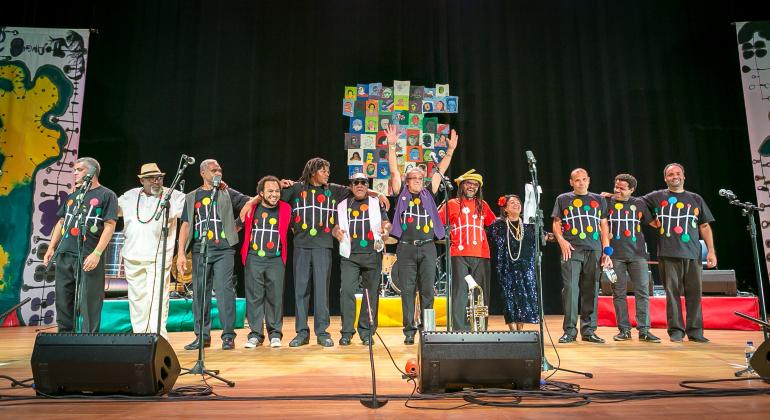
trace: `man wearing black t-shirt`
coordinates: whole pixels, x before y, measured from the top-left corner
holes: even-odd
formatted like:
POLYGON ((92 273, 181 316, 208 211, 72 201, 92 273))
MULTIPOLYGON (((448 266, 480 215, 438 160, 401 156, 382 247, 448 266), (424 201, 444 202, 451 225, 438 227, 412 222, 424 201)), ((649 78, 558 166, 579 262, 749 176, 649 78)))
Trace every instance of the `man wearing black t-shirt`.
POLYGON ((117 197, 115 193, 99 183, 100 165, 95 159, 86 157, 77 159, 73 167, 76 191, 69 195, 56 214, 60 219, 54 229, 49 247, 42 261, 47 265, 51 259, 58 245, 60 249, 56 257, 56 269, 55 274, 57 322, 60 332, 99 332, 101 312, 104 296, 104 263, 101 256, 113 235, 117 218, 117 197), (82 319, 75 319, 75 301, 79 302, 78 313, 82 319), (90 188, 86 191, 82 190, 88 183, 90 178, 90 188), (80 289, 80 296, 76 299, 75 292, 80 289), (78 257, 83 257, 82 267, 78 257))
POLYGON ((660 274, 666 291, 668 333, 672 342, 682 342, 686 333, 690 341, 705 343, 710 342, 703 334, 703 324, 701 303, 702 283, 701 249, 700 240, 702 238, 707 248, 706 267, 713 268, 717 263, 712 231, 709 224, 715 220, 701 195, 684 190, 685 171, 682 165, 677 163, 670 163, 663 169, 664 180, 668 188, 652 192, 643 197, 649 208, 654 209, 659 236, 657 250, 660 274), (681 294, 685 295, 686 315, 686 326, 682 322, 681 294))
MULTIPOLYGON (((327 331, 330 321, 328 299, 331 271, 333 241, 332 230, 336 224, 336 204, 352 195, 350 190, 345 186, 328 182, 330 174, 330 165, 327 160, 320 158, 312 158, 306 163, 299 181, 282 180, 281 200, 290 204, 292 213, 293 247, 293 273, 295 284, 295 302, 296 306, 295 323, 296 336, 289 343, 290 348, 309 344, 310 333, 308 323, 311 277, 312 279, 314 315, 314 329, 317 339, 317 343, 325 347, 331 347, 335 344, 327 331)), ((254 197, 241 212, 241 219, 256 205, 261 201, 261 197, 254 197)), ((367 191, 371 195, 378 195, 372 191, 367 191)), ((382 196, 380 200, 388 201, 382 196)))
POLYGON ((356 293, 363 287, 366 291, 362 298, 361 308, 357 330, 363 344, 368 345, 377 327, 378 292, 380 281, 384 243, 391 228, 385 209, 373 198, 367 196, 368 178, 362 173, 356 173, 351 176, 350 185, 353 197, 344 200, 338 204, 337 211, 339 222, 333 229, 333 235, 340 243, 341 260, 340 264, 341 276, 340 301, 342 320, 341 338, 339 344, 343 346, 350 345, 352 338, 356 331, 354 324, 356 309, 356 293), (369 306, 371 310, 372 326, 369 326, 369 306))
POLYGON ((235 247, 239 241, 236 224, 238 212, 250 198, 231 188, 221 189, 222 169, 215 159, 207 159, 200 163, 200 174, 204 184, 186 195, 178 243, 177 258, 177 268, 183 275, 186 262, 185 252, 192 245, 193 269, 193 310, 196 339, 185 347, 186 351, 196 349, 202 342, 205 347, 210 346, 210 306, 213 288, 216 292, 217 303, 222 330, 222 349, 227 350, 234 349, 235 297, 235 286, 233 282, 233 274, 235 247), (203 331, 200 331, 200 322, 201 304, 204 308, 203 331), (208 261, 202 250, 204 237, 207 243, 208 261), (206 284, 202 285, 205 269, 206 284))
POLYGON ((652 218, 648 208, 644 201, 632 195, 637 185, 637 179, 629 174, 620 174, 615 177, 614 193, 608 200, 608 215, 610 246, 614 249, 611 257, 618 281, 612 283, 613 301, 619 333, 612 338, 616 341, 623 341, 631 339, 627 300, 627 284, 632 282, 635 298, 636 318, 640 341, 659 343, 660 339, 650 332, 649 301, 650 279, 647 262, 648 258, 642 226, 652 223, 652 218))
POLYGON ((569 343, 575 341, 577 334, 576 324, 579 304, 581 337, 583 341, 604 344, 605 340, 596 335, 596 313, 601 266, 613 266, 609 256, 601 252, 609 246, 608 229, 606 211, 607 207, 605 199, 599 195, 588 191, 590 179, 586 170, 578 168, 571 172, 569 181, 574 191, 558 195, 552 213, 554 234, 561 249, 561 276, 563 285, 562 294, 564 314, 563 327, 564 333, 559 339, 559 343, 569 343))
POLYGON ((402 183, 402 177, 398 167, 396 153, 398 138, 397 126, 392 124, 387 128, 388 160, 391 177, 390 181, 393 194, 397 195, 393 220, 392 235, 400 239, 397 248, 396 274, 401 290, 404 344, 414 344, 414 337, 418 329, 415 319, 415 301, 418 290, 420 295, 420 310, 432 309, 434 300, 434 287, 437 255, 434 239, 444 239, 446 230, 440 219, 434 196, 438 191, 443 175, 449 167, 453 153, 457 146, 459 137, 453 129, 451 133, 447 151, 434 174, 427 174, 418 166, 404 173, 406 183, 402 183), (425 186, 424 182, 428 175, 431 180, 431 186, 425 186))

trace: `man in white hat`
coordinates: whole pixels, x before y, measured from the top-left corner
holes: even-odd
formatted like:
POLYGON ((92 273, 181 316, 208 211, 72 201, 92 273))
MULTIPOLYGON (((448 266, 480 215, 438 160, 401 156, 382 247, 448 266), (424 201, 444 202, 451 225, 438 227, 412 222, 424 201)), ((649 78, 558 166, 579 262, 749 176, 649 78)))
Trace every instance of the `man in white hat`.
POLYGON ((142 186, 129 190, 118 198, 118 204, 124 220, 124 232, 125 242, 122 250, 122 254, 128 286, 128 298, 133 333, 156 333, 158 321, 158 303, 160 288, 164 290, 163 296, 164 300, 161 321, 161 335, 167 337, 166 324, 169 304, 166 292, 169 286, 171 265, 174 249, 177 225, 184 206, 184 193, 172 190, 169 212, 169 228, 166 252, 165 271, 161 273, 163 251, 161 241, 163 218, 156 220, 155 215, 161 211, 160 206, 163 197, 167 191, 163 186, 164 174, 155 163, 142 164, 138 178, 142 186))

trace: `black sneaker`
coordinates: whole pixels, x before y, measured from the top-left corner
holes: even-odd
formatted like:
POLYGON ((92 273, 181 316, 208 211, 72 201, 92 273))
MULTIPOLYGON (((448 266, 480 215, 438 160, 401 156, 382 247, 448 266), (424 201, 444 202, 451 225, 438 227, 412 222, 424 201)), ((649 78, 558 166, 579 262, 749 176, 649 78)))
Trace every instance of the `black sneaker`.
POLYGON ((558 341, 558 342, 563 344, 575 342, 576 338, 566 333, 560 337, 558 341))
MULTIPOLYGON (((185 350, 194 350, 198 349, 199 345, 199 338, 196 338, 195 340, 187 345, 183 346, 185 350)), ((209 339, 204 339, 204 347, 206 348, 210 347, 211 343, 210 337, 209 339)))
POLYGON ((639 341, 641 341, 653 343, 659 343, 661 342, 660 338, 659 338, 648 331, 644 331, 646 332, 640 332, 639 335, 639 341))
POLYGON ((289 346, 290 347, 297 347, 310 344, 309 343, 309 337, 298 336, 296 337, 290 341, 289 346))
POLYGON ((616 341, 626 341, 631 339, 631 334, 629 330, 621 330, 618 335, 613 336, 613 340, 616 341))
POLYGON ((342 346, 347 346, 351 344, 351 337, 345 336, 343 336, 339 341, 339 345, 342 346))
POLYGON ((414 336, 406 336, 404 340, 404 344, 411 345, 415 344, 414 343, 414 336))
POLYGON ((230 337, 228 337, 222 339, 222 349, 225 350, 230 350, 234 349, 234 338, 230 337))
POLYGON ((702 336, 688 336, 689 341, 691 341, 699 343, 708 343, 711 341, 705 337, 701 335, 702 336))
POLYGON ((593 333, 589 335, 583 335, 581 339, 583 340, 581 341, 586 341, 594 343, 605 343, 605 340, 600 337, 594 333, 593 333))
POLYGON ((317 344, 321 345, 324 347, 333 347, 334 343, 332 339, 328 337, 318 337, 317 340, 317 344))

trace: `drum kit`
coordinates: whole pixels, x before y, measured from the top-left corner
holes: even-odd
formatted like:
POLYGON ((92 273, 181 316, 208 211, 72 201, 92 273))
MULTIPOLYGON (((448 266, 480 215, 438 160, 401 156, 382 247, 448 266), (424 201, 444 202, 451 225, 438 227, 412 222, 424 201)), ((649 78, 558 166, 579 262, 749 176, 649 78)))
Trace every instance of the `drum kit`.
MULTIPOLYGON (((380 293, 381 297, 400 296, 401 292, 399 285, 397 265, 397 254, 389 252, 383 252, 381 276, 381 282, 380 293)), ((446 293, 446 271, 443 264, 444 259, 443 257, 445 250, 438 255, 436 262, 436 277, 434 281, 434 290, 435 296, 444 296, 446 293)), ((385 242, 386 248, 398 244, 398 239, 390 236, 385 242)), ((445 246, 445 240, 435 240, 434 244, 445 246)))
MULTIPOLYGON (((120 231, 115 231, 104 252, 105 282, 105 294, 112 297, 126 296, 128 290, 124 264, 121 252, 125 242, 124 232, 120 231)), ((171 271, 173 282, 170 289, 173 297, 191 297, 193 293, 189 289, 192 279, 192 253, 188 252, 185 270, 185 274, 180 276, 176 266, 177 258, 176 254, 173 258, 171 266, 171 271)))

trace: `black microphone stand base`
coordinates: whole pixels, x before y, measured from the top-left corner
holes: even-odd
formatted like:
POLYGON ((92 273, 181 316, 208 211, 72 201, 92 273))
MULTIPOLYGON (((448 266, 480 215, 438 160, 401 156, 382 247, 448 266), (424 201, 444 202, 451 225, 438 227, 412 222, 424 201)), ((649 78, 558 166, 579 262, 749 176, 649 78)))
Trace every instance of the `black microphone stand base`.
POLYGON ((376 409, 385 406, 388 402, 388 400, 382 400, 374 398, 367 398, 359 400, 361 401, 359 402, 364 406, 371 409, 376 409))
POLYGON ((203 360, 198 360, 194 366, 190 369, 182 368, 183 372, 179 376, 190 374, 191 375, 204 375, 218 380, 226 384, 230 387, 235 387, 235 382, 227 380, 219 375, 219 370, 206 370, 203 360))

